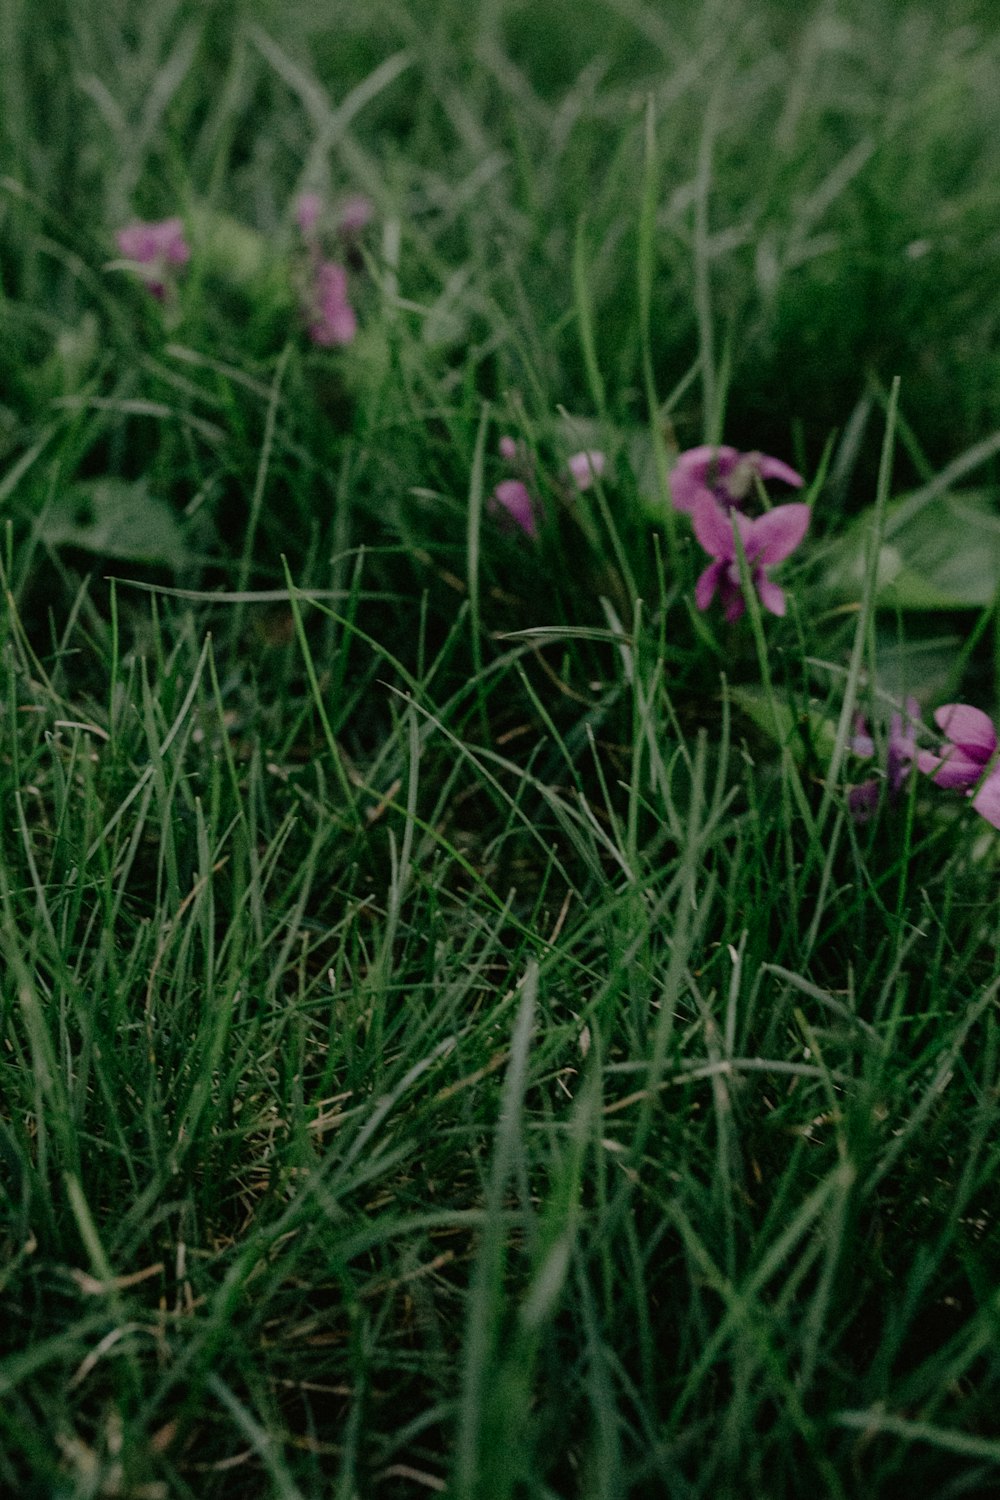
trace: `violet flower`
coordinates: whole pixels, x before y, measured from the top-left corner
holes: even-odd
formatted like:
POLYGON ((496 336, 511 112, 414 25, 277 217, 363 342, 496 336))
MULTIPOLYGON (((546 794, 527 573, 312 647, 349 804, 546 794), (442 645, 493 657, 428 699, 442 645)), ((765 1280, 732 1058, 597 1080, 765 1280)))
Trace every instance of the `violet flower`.
POLYGON ((848 810, 853 821, 858 824, 863 824, 872 820, 877 813, 881 792, 881 785, 878 778, 872 777, 857 785, 850 787, 847 794, 847 802, 848 810))
POLYGON ((583 492, 590 488, 595 481, 603 476, 607 463, 606 455, 601 450, 586 450, 571 455, 567 461, 567 468, 574 485, 578 491, 583 492))
POLYGON ((984 712, 966 704, 946 704, 935 711, 934 719, 947 739, 940 756, 925 750, 917 754, 918 767, 940 787, 963 790, 971 799, 973 808, 996 828, 1000 828, 1000 764, 993 764, 998 747, 998 736, 994 724, 984 712))
POLYGON ((319 193, 308 192, 299 195, 294 204, 294 216, 305 245, 305 266, 301 273, 300 294, 310 339, 321 347, 343 346, 353 341, 357 332, 357 318, 348 298, 348 278, 346 266, 323 258, 319 227, 323 212, 323 199, 319 193))
POLYGON ((741 507, 754 490, 755 480, 780 480, 796 488, 801 488, 804 482, 801 476, 782 461, 756 451, 742 453, 733 447, 725 445, 702 445, 683 452, 679 455, 669 476, 669 485, 674 509, 693 515, 698 500, 705 497, 713 499, 726 511, 741 507))
MULTIPOLYGON (((890 797, 894 800, 898 797, 918 756, 916 733, 920 720, 920 705, 912 696, 907 698, 905 705, 905 716, 897 710, 892 714, 886 750, 886 780, 890 797)), ((880 794, 880 779, 873 776, 848 791, 848 809, 856 822, 867 822, 875 814, 880 794)), ((863 758, 872 758, 877 751, 863 715, 858 714, 855 723, 855 733, 850 742, 851 751, 863 758)))
POLYGON ((365 195, 359 193, 348 196, 341 204, 338 217, 338 231, 341 235, 349 238, 359 235, 371 221, 375 213, 375 206, 371 199, 365 195))
POLYGON ((328 261, 320 261, 314 269, 308 333, 313 342, 322 347, 345 345, 353 340, 357 331, 356 315, 347 298, 347 274, 344 266, 328 261))
POLYGON ((162 221, 135 221, 116 232, 116 244, 122 256, 133 263, 140 273, 148 291, 161 301, 165 298, 172 268, 186 264, 190 258, 190 249, 185 239, 183 223, 180 217, 172 217, 162 221))
POLYGON ((508 523, 512 523, 532 539, 536 538, 538 529, 535 502, 529 485, 533 478, 533 457, 525 441, 505 434, 499 438, 498 452, 519 477, 507 478, 496 485, 488 503, 488 509, 508 523))
POLYGON ((517 479, 507 479, 497 484, 493 491, 490 504, 490 510, 502 512, 533 540, 537 537, 537 522, 531 493, 523 482, 517 479))
POLYGON ((810 521, 810 507, 802 502, 777 507, 753 520, 734 509, 724 511, 709 492, 702 492, 696 499, 692 518, 694 531, 699 542, 713 560, 696 581, 695 600, 700 611, 707 609, 716 593, 720 593, 727 622, 741 617, 746 607, 742 586, 733 526, 738 527, 752 583, 764 608, 778 616, 785 615, 786 602, 783 590, 767 576, 766 569, 786 559, 802 541, 810 521))
POLYGON ((295 220, 301 234, 307 240, 312 237, 316 229, 322 210, 322 198, 318 193, 308 192, 300 195, 296 200, 294 208, 295 220))

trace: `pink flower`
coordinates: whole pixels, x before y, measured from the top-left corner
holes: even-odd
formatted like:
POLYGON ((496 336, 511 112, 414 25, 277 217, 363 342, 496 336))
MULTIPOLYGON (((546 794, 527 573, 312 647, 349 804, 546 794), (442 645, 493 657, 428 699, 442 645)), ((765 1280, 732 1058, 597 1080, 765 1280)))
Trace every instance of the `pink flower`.
POLYGON ((353 194, 343 201, 340 208, 338 222, 338 229, 341 235, 351 237, 358 235, 371 221, 375 213, 375 204, 365 194, 353 194))
POLYGON ((347 275, 343 266, 329 261, 321 261, 315 268, 308 331, 313 342, 323 347, 348 344, 354 339, 357 329, 356 315, 347 298, 347 275))
POLYGON ((502 511, 523 531, 533 539, 537 536, 537 525, 532 497, 527 487, 522 481, 515 479, 508 479, 497 484, 491 498, 490 509, 494 511, 502 511))
MULTIPOLYGON (((886 751, 886 779, 891 800, 898 797, 918 756, 916 734, 920 721, 920 705, 912 696, 906 699, 905 716, 897 711, 892 714, 886 751)), ((880 794, 880 782, 878 778, 871 778, 848 791, 848 808, 856 822, 865 822, 875 814, 880 794)), ((875 755, 876 747, 863 715, 858 714, 855 723, 855 733, 850 742, 850 749, 861 758, 870 758, 875 755)))
POLYGON ((319 220, 322 208, 322 200, 319 194, 310 192, 301 194, 296 201, 294 210, 296 223, 304 238, 310 238, 315 230, 319 220))
POLYGON ((998 746, 997 732, 990 718, 980 710, 966 704, 947 704, 935 711, 934 719, 947 739, 940 756, 927 751, 918 752, 917 762, 921 771, 929 775, 938 786, 963 790, 972 800, 972 805, 991 825, 1000 829, 1000 765, 992 765, 998 746))
POLYGON ((118 231, 116 237, 118 247, 123 256, 139 264, 148 265, 160 262, 173 265, 185 264, 190 259, 190 250, 185 240, 182 220, 177 216, 158 222, 135 222, 118 231))
POLYGON ((753 490, 755 478, 762 480, 777 479, 799 489, 804 483, 802 477, 782 461, 756 451, 743 453, 730 446, 703 445, 683 452, 678 457, 668 479, 674 508, 693 515, 698 500, 703 497, 713 498, 724 510, 741 507, 753 490))
POLYGON ((753 520, 736 510, 724 511, 709 492, 703 492, 696 498, 692 518, 697 540, 714 560, 701 574, 696 585, 695 598, 698 609, 707 610, 717 591, 721 594, 727 621, 737 620, 745 611, 733 526, 738 527, 753 585, 764 608, 779 616, 785 614, 786 604, 784 591, 767 576, 766 569, 786 559, 802 541, 810 522, 810 508, 802 502, 780 506, 753 520))
POLYGON ((892 714, 887 749, 887 777, 890 793, 896 795, 901 791, 918 756, 916 735, 921 719, 919 702, 911 696, 907 698, 905 705, 906 717, 897 711, 892 714))
POLYGON ((868 778, 863 782, 849 789, 847 795, 848 810, 853 821, 858 824, 863 824, 872 820, 877 813, 881 790, 878 778, 868 778))
POLYGON ((171 267, 176 267, 186 264, 190 258, 190 249, 184 237, 183 223, 180 217, 174 217, 161 221, 151 222, 135 221, 116 232, 116 244, 122 256, 139 267, 147 289, 160 300, 165 297, 171 267))
POLYGON ((573 454, 567 461, 567 468, 576 487, 581 492, 590 488, 595 481, 603 476, 607 462, 605 454, 599 450, 586 450, 573 454))

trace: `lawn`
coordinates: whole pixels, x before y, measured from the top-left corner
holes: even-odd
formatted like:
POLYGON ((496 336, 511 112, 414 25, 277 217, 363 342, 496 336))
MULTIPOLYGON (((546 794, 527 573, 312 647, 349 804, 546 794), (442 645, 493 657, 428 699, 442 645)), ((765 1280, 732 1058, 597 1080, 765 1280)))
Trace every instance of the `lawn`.
POLYGON ((0 1492, 14 1500, 574 1500, 988 1497, 1000 1493, 1000 771, 994 722, 1000 709, 1000 36, 993 5, 972 0, 591 0, 218 0, 8 0, 0 11, 0 1492))

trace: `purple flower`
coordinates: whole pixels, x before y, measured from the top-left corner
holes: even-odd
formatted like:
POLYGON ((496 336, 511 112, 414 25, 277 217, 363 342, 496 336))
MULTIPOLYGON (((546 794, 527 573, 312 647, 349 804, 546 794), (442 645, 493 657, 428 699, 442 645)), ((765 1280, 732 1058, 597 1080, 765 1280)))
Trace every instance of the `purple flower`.
POLYGON ((995 827, 1000 828, 1000 765, 992 765, 998 746, 997 732, 990 718, 980 710, 966 704, 946 704, 935 711, 934 719, 947 739, 940 756, 926 750, 918 753, 917 762, 921 771, 929 775, 938 786, 963 790, 972 800, 973 808, 995 827))
POLYGON ((753 490, 755 479, 766 480, 777 479, 799 489, 804 483, 802 477, 782 461, 756 451, 743 453, 730 446, 702 445, 683 452, 678 457, 668 479, 673 504, 676 509, 693 515, 698 499, 711 498, 725 511, 741 507, 753 490))
POLYGON ((521 481, 516 479, 508 479, 497 484, 492 495, 490 505, 491 510, 503 512, 533 540, 537 535, 537 525, 532 498, 527 486, 521 481))
POLYGON ((887 749, 887 777, 890 793, 896 795, 901 791, 918 756, 916 736, 921 717, 919 703, 912 696, 907 698, 905 705, 906 717, 897 711, 892 714, 887 749))
MULTIPOLYGON (((890 798, 895 799, 901 791, 918 756, 916 734, 920 721, 920 707, 916 699, 911 696, 905 702, 905 716, 897 710, 892 714, 886 750, 886 777, 890 798)), ((871 778, 849 790, 848 806, 852 816, 858 823, 868 821, 876 810, 880 792, 879 778, 871 778)), ((850 742, 850 748, 857 755, 866 759, 875 756, 876 747, 863 715, 858 714, 855 721, 855 733, 850 742)))
POLYGON ((343 201, 340 208, 337 228, 342 236, 353 237, 361 233, 375 215, 375 204, 365 194, 353 194, 343 201))
POLYGON ((605 454, 599 450, 586 450, 571 455, 567 461, 567 467, 574 484, 579 491, 585 491, 604 474, 607 462, 605 454))
POLYGON ((877 812, 881 789, 879 779, 869 778, 863 782, 850 788, 847 795, 848 810, 853 821, 862 825, 872 820, 877 812))
POLYGON ((354 339, 357 329, 356 315, 347 298, 347 274, 343 266, 329 261, 320 261, 314 271, 308 331, 313 342, 323 347, 348 344, 354 339))
POLYGON ((322 197, 317 193, 310 192, 302 194, 296 199, 294 211, 296 223, 304 238, 309 239, 313 234, 317 226, 322 209, 322 197))
POLYGON ((152 222, 135 221, 116 232, 116 243, 121 255, 140 269, 146 288, 161 301, 166 295, 170 268, 186 264, 190 258, 190 249, 185 239, 181 217, 173 217, 165 220, 152 222))
POLYGON ((695 536, 713 560, 696 581, 695 600, 700 611, 707 609, 718 590, 721 596, 727 621, 734 621, 744 613, 745 607, 733 527, 738 527, 752 582, 764 608, 779 616, 785 614, 786 604, 783 590, 767 576, 766 569, 786 559, 802 541, 810 522, 810 509, 805 503, 795 503, 777 507, 754 520, 733 509, 724 512, 709 492, 703 492, 697 497, 692 517, 695 536))

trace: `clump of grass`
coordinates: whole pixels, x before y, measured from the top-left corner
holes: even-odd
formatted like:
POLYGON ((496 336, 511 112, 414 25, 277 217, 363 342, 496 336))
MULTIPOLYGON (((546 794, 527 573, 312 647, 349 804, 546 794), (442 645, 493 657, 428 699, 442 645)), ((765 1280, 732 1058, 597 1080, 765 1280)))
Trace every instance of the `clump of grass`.
POLYGON ((336 36, 306 8, 76 13, 70 44, 50 3, 4 19, 0 446, 4 506, 0 900, 0 1490, 23 1496, 531 1496, 893 1494, 988 1494, 996 1483, 997 1025, 994 833, 923 779, 861 827, 847 813, 855 711, 882 728, 889 702, 992 692, 995 578, 955 591, 963 534, 936 552, 913 523, 957 502, 981 528, 996 449, 986 422, 996 378, 982 236, 993 209, 993 32, 978 6, 810 8, 720 6, 664 18, 637 3, 549 11, 543 28, 512 5, 342 7, 336 36), (789 567, 790 614, 725 625, 693 608, 694 548, 664 489, 674 448, 719 439, 785 453, 814 481, 810 553, 789 567), (310 348, 295 301, 294 192, 368 192, 378 213, 355 268, 359 337, 340 353, 310 348), (107 262, 127 214, 187 216, 193 260, 162 306, 107 262), (541 516, 537 542, 504 530, 489 508, 499 434, 523 443, 541 516), (79 100, 39 115, 39 77, 69 47, 79 100), (568 453, 600 445, 610 467, 585 495, 566 489, 568 453))

